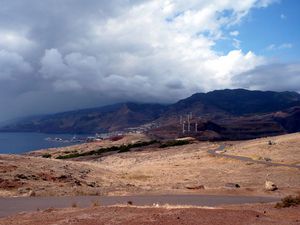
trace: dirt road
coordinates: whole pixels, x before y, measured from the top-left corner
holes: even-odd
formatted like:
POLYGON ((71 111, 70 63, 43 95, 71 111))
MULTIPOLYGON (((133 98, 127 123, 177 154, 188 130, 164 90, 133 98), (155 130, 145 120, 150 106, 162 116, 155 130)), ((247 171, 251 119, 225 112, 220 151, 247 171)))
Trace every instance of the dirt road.
POLYGON ((213 206, 234 204, 255 203, 265 203, 278 201, 278 198, 270 197, 241 196, 225 196, 203 195, 157 195, 155 196, 88 196, 66 197, 36 197, 4 198, 0 198, 0 217, 11 215, 21 212, 28 211, 33 211, 51 208, 65 208, 74 206, 83 207, 88 207, 94 204, 105 206, 110 206, 120 204, 127 204, 131 201, 133 205, 140 206, 150 206, 154 204, 165 205, 163 204, 178 205, 205 206, 213 206))
POLYGON ((243 156, 231 155, 220 153, 218 153, 218 151, 222 151, 224 150, 226 146, 222 144, 218 148, 210 150, 207 152, 210 154, 217 157, 221 157, 226 158, 239 160, 245 162, 250 162, 267 165, 272 166, 282 166, 291 168, 295 168, 300 169, 300 165, 296 165, 284 164, 271 162, 265 161, 255 160, 251 158, 243 156))

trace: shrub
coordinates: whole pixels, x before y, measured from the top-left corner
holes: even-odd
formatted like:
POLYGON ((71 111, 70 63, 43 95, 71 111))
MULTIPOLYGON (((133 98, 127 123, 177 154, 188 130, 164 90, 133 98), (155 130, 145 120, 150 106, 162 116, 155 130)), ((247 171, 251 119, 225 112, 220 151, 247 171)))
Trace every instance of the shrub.
POLYGON ((51 158, 53 156, 50 154, 45 154, 41 156, 44 158, 51 158))
POLYGON ((115 137, 110 137, 109 140, 112 141, 116 141, 120 140, 124 138, 124 136, 113 136, 115 137))
POLYGON ((152 141, 144 142, 139 142, 132 144, 118 146, 114 146, 105 148, 101 148, 99 149, 86 152, 82 153, 75 153, 64 155, 60 155, 55 159, 68 159, 80 157, 85 156, 96 155, 100 155, 100 154, 114 151, 118 151, 118 153, 126 152, 130 151, 131 148, 134 148, 148 146, 157 143, 157 141, 153 140, 152 141))
POLYGON ((276 203, 275 208, 284 208, 293 206, 300 205, 300 193, 299 195, 295 197, 291 196, 288 196, 282 199, 281 202, 276 203))
POLYGON ((60 155, 55 159, 67 159, 80 157, 82 155, 79 153, 76 153, 72 154, 64 155, 60 155))
POLYGON ((186 145, 190 143, 190 141, 186 140, 171 140, 173 141, 169 141, 160 145, 160 148, 164 148, 168 147, 179 146, 186 145))
POLYGON ((128 201, 127 204, 129 205, 133 205, 133 202, 132 201, 128 201))

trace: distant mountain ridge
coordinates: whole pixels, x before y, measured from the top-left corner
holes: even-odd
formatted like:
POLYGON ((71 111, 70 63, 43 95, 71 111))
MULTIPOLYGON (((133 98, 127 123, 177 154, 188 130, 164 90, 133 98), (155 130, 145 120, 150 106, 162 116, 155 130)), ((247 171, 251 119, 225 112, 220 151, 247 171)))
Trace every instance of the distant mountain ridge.
MULTIPOLYGON (((49 133, 89 133, 104 132, 122 130, 130 127, 134 127, 149 123, 154 122, 162 126, 178 123, 178 117, 191 112, 195 118, 203 118, 217 124, 209 127, 217 127, 225 124, 227 126, 228 118, 231 118, 232 123, 239 121, 237 124, 244 124, 246 120, 238 120, 234 118, 245 117, 252 121, 257 121, 250 118, 252 116, 256 116, 265 114, 269 114, 268 118, 263 116, 255 126, 260 126, 265 120, 272 121, 272 127, 276 127, 276 132, 281 133, 300 130, 300 125, 294 126, 292 121, 298 121, 299 114, 297 110, 287 110, 300 105, 300 94, 293 92, 252 91, 241 89, 227 89, 213 91, 206 93, 197 93, 187 98, 170 105, 143 103, 123 103, 107 106, 59 113, 50 115, 34 117, 30 119, 24 120, 5 126, 0 129, 2 131, 44 132, 49 133), (285 110, 285 117, 275 119, 274 113, 285 110)), ((232 134, 237 128, 224 128, 223 130, 229 129, 232 134)), ((260 132, 264 132, 265 128, 260 132)))
POLYGON ((63 133, 90 133, 115 131, 134 126, 138 126, 145 123, 150 122, 158 118, 166 110, 166 106, 159 104, 129 103, 121 103, 107 106, 71 111, 41 116, 32 117, 30 120, 25 119, 9 125, 2 127, 0 131, 25 132, 63 133))
POLYGON ((295 106, 300 106, 300 95, 295 92, 283 92, 261 91, 251 91, 243 89, 235 89, 233 90, 227 89, 223 90, 218 90, 206 93, 197 93, 185 99, 181 100, 173 105, 174 109, 179 109, 183 107, 189 107, 195 104, 200 103, 207 107, 211 107, 223 112, 227 114, 235 115, 239 115, 263 113, 272 112, 276 111, 281 110, 295 106))

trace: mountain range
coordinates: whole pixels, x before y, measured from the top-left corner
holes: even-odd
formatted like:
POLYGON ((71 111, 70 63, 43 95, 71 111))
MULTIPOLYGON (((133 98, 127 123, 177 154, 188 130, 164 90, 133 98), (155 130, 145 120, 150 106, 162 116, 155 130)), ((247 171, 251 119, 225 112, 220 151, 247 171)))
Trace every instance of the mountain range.
MULTIPOLYGON (((155 125, 148 132, 156 137, 167 138, 189 135, 194 136, 200 139, 245 139, 300 131, 300 94, 292 92, 252 91, 241 89, 231 89, 213 91, 206 93, 197 93, 187 98, 170 105, 129 102, 94 108, 66 112, 49 115, 37 116, 21 119, 2 127, 0 131, 5 132, 33 132, 56 133, 98 133, 118 131, 151 123, 155 125), (187 119, 187 115, 190 115, 190 133, 183 133, 183 121, 187 119)), ((185 131, 189 128, 184 127, 185 131)))

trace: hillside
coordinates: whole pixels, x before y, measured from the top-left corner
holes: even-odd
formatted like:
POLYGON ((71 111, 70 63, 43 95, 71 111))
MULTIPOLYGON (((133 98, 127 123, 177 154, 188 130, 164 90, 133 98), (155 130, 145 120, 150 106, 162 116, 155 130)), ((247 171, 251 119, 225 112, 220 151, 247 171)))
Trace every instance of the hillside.
POLYGON ((158 144, 136 147, 124 152, 115 151, 107 152, 104 148, 143 141, 148 137, 140 135, 127 136, 117 141, 109 140, 60 148, 48 149, 32 152, 25 155, 0 155, 0 197, 15 196, 28 196, 34 192, 36 196, 57 196, 90 195, 117 195, 155 193, 161 194, 182 193, 215 194, 255 195, 260 196, 267 195, 282 196, 299 192, 300 178, 299 168, 289 166, 296 165, 300 166, 298 147, 300 143, 300 133, 270 138, 265 138, 248 141, 218 143, 193 141, 185 145, 162 148, 158 144), (266 176, 280 188, 275 192, 265 192, 264 185, 266 176), (76 155, 72 158, 63 159, 57 156, 66 155, 77 152, 88 152, 92 154, 76 155), (254 161, 250 162, 244 160, 227 158, 226 155, 251 157, 254 161), (225 144, 225 149, 216 156, 209 152, 225 144), (241 188, 227 188, 228 183, 238 183, 241 188), (283 165, 264 164, 263 162, 274 163, 279 163, 283 165), (48 154, 52 157, 46 158, 42 157, 48 154), (275 143, 269 146, 269 140, 275 143))
POLYGON ((107 106, 66 112, 50 115, 34 117, 29 119, 25 119, 9 125, 5 126, 0 130, 5 131, 13 131, 55 133, 90 133, 115 131, 130 127, 137 126, 150 122, 158 118, 165 110, 167 106, 157 104, 123 103, 107 106))
POLYGON ((130 127, 134 127, 153 122, 160 127, 152 131, 153 134, 161 137, 180 136, 182 129, 182 125, 178 123, 181 115, 184 119, 188 113, 192 113, 194 125, 197 122, 201 132, 196 135, 201 139, 247 139, 270 135, 275 135, 300 131, 300 107, 300 95, 295 92, 252 91, 241 89, 227 90, 219 90, 206 93, 197 93, 187 98, 170 105, 131 103, 124 103, 101 107, 67 112, 50 115, 28 118, 2 127, 1 131, 16 131, 35 132, 58 133, 87 133, 106 132, 122 130, 130 127), (166 133, 166 135, 161 135, 161 133, 166 133))

